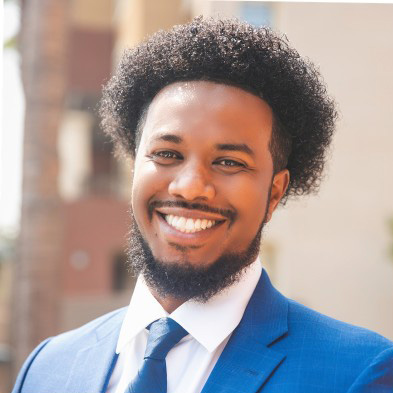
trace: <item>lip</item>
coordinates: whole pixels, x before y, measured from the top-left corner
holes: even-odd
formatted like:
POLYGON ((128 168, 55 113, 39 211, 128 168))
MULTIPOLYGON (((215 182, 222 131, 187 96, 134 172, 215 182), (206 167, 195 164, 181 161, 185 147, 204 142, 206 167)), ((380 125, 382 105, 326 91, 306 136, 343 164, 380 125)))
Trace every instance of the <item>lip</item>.
MULTIPOLYGON (((183 215, 183 213, 161 213, 162 209, 160 208, 155 211, 153 216, 156 218, 158 224, 159 230, 164 236, 169 243, 173 243, 185 246, 201 246, 213 236, 224 229, 224 220, 221 218, 219 223, 212 227, 201 231, 190 233, 185 233, 180 231, 168 224, 164 217, 160 214, 172 214, 190 218, 201 218, 201 215, 194 216, 190 215, 183 215)), ((211 215, 208 216, 204 214, 203 217, 204 218, 212 220, 218 220, 212 217, 210 219, 211 215)))
POLYGON ((204 219, 218 221, 226 221, 227 218, 219 214, 217 214, 195 210, 186 209, 178 207, 162 207, 155 209, 158 213, 165 215, 171 215, 188 218, 197 219, 204 219))

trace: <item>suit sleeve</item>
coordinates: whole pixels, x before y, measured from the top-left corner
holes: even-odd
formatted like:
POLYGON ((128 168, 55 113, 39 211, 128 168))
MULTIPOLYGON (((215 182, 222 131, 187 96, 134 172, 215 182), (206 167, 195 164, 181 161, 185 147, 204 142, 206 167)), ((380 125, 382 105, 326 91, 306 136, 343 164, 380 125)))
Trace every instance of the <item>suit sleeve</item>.
POLYGON ((23 385, 27 374, 31 365, 41 350, 48 344, 51 339, 52 338, 48 338, 37 346, 28 357, 24 363, 18 375, 13 389, 11 393, 22 393, 23 391, 23 385))
POLYGON ((393 347, 390 348, 386 349, 376 356, 373 360, 362 372, 354 382, 348 391, 348 393, 393 393, 393 347))

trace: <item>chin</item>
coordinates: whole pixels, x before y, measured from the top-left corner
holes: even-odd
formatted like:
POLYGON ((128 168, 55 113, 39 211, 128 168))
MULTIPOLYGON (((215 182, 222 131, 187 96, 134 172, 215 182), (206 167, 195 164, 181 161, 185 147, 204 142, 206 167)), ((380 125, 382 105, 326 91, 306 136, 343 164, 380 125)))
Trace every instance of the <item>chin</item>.
POLYGON ((184 266, 188 266, 197 269, 205 270, 210 267, 218 261, 220 257, 213 259, 212 260, 211 253, 208 259, 208 257, 193 255, 192 251, 191 253, 184 252, 182 253, 171 253, 167 255, 154 256, 154 259, 165 265, 174 266, 172 265, 184 266))

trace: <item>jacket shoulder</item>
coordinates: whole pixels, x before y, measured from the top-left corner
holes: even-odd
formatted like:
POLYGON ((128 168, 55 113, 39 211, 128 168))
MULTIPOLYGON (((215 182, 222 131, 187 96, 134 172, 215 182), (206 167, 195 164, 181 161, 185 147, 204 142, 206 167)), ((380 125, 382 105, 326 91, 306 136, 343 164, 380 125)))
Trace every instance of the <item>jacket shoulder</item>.
POLYGON ((303 335, 309 335, 315 339, 320 339, 330 343, 335 342, 340 346, 343 351, 346 348, 355 347, 365 352, 377 353, 388 348, 393 348, 393 342, 379 334, 368 329, 340 321, 311 309, 293 300, 289 300, 289 328, 298 333, 302 332, 303 335))
POLYGON ((108 313, 93 320, 78 328, 62 333, 47 340, 45 347, 41 351, 35 362, 37 363, 37 360, 44 361, 44 359, 51 361, 52 357, 57 358, 62 357, 63 365, 68 358, 72 362, 76 352, 83 348, 89 347, 115 330, 120 330, 120 327, 125 314, 126 308, 122 308, 108 313))
POLYGON ((393 386, 393 342, 379 334, 364 328, 340 321, 312 310, 294 301, 289 301, 289 335, 288 346, 292 341, 292 348, 297 345, 298 353, 291 355, 294 364, 301 365, 311 364, 315 374, 320 378, 314 381, 319 384, 322 376, 326 376, 326 380, 322 383, 327 386, 331 383, 334 391, 342 391, 338 388, 346 387, 351 392, 358 392, 359 386, 370 386, 369 390, 363 392, 388 392, 393 386), (327 370, 333 370, 332 374, 328 374, 327 370))
POLYGON ((69 345, 83 338, 84 340, 88 337, 98 335, 97 339, 109 332, 114 328, 118 326, 122 321, 124 317, 127 307, 125 307, 113 311, 103 315, 77 328, 60 334, 51 338, 49 343, 52 345, 61 345, 61 346, 65 344, 69 345))
POLYGON ((117 331, 120 331, 121 324, 125 314, 126 308, 122 308, 111 312, 91 321, 80 327, 47 339, 38 345, 32 352, 26 360, 19 373, 12 393, 16 393, 30 391, 30 386, 33 390, 39 386, 43 392, 50 385, 49 382, 55 376, 56 386, 61 386, 66 384, 69 370, 71 369, 77 354, 80 350, 94 345, 100 340, 111 334, 117 337, 117 331))
POLYGON ((316 392, 385 393, 392 391, 393 383, 393 342, 379 334, 366 329, 343 322, 322 314, 287 298, 288 310, 287 318, 288 330, 284 335, 274 343, 274 349, 286 356, 285 361, 275 373, 270 382, 271 391, 290 392, 316 392), (286 390, 282 389, 283 385, 282 381, 286 381, 286 390))

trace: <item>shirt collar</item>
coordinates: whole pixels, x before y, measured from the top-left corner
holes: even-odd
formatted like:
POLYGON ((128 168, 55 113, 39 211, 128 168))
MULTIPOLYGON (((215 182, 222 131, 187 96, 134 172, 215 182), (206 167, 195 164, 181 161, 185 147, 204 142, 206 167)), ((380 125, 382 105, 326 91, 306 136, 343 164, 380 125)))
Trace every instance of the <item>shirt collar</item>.
POLYGON ((139 277, 124 320, 115 352, 120 353, 131 340, 147 326, 157 319, 169 316, 182 326, 195 339, 210 352, 214 351, 232 332, 240 322, 241 318, 261 275, 262 267, 258 258, 245 271, 239 281, 214 296, 207 303, 202 303, 191 300, 184 303, 169 315, 152 295, 143 279, 139 277))

